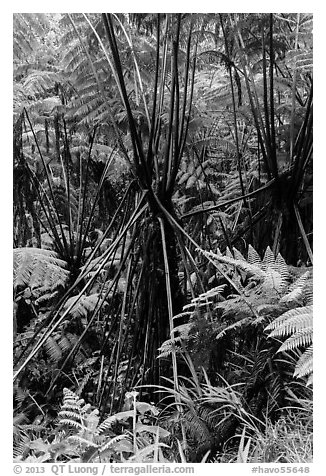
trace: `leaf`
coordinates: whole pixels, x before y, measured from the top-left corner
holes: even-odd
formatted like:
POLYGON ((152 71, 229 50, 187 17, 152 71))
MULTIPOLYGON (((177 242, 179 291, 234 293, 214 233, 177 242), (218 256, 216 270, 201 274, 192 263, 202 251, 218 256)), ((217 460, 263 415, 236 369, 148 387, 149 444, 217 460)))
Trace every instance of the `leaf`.
POLYGON ((73 303, 76 303, 69 312, 70 315, 75 318, 84 318, 91 314, 92 314, 99 302, 99 294, 95 293, 88 296, 82 295, 84 296, 73 296, 67 300, 64 306, 64 310, 68 309, 73 303))
POLYGON ((255 249, 249 244, 248 249, 248 263, 253 264, 256 266, 260 267, 262 263, 261 259, 259 255, 255 249))
POLYGON ((195 175, 191 175, 188 179, 186 185, 186 189, 188 189, 192 187, 196 182, 198 180, 196 176, 195 175))
POLYGON ((119 412, 111 416, 110 416, 101 423, 98 428, 98 432, 101 433, 106 430, 107 430, 111 427, 113 423, 120 421, 125 421, 134 416, 134 411, 132 410, 127 410, 129 411, 119 412))
POLYGON ((143 415, 147 412, 150 412, 155 416, 159 414, 159 411, 155 406, 145 402, 136 402, 136 408, 139 413, 143 415))

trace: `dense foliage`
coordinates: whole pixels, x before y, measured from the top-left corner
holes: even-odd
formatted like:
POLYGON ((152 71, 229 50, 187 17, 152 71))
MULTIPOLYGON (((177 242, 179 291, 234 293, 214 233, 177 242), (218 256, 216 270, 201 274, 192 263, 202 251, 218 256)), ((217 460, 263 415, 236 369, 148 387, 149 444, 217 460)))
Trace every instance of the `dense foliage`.
POLYGON ((310 462, 311 457, 312 327, 312 131, 313 123, 312 14, 14 14, 14 16, 14 379, 15 459, 26 461, 187 461, 236 462, 253 461, 310 462), (271 434, 281 435, 268 449, 271 434))

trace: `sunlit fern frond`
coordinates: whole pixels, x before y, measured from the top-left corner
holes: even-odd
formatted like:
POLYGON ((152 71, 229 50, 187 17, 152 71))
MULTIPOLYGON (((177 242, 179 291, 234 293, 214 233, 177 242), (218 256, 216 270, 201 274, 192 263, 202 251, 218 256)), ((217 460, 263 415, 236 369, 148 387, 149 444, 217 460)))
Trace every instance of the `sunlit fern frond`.
POLYGON ((247 317, 244 317, 231 324, 220 331, 216 336, 216 340, 220 340, 221 339, 228 333, 235 330, 239 331, 240 330, 247 327, 248 326, 252 323, 251 319, 247 317))
POLYGON ((56 72, 48 71, 31 71, 25 79, 23 85, 26 95, 32 96, 34 97, 38 97, 47 93, 54 88, 55 84, 61 80, 60 76, 56 72))
POLYGON ((312 275, 310 269, 304 273, 292 283, 287 294, 282 297, 281 302, 288 303, 300 303, 305 301, 305 297, 307 301, 307 305, 312 304, 312 275))
POLYGON ((75 303, 69 312, 70 315, 75 318, 85 318, 92 314, 99 302, 100 296, 96 293, 87 296, 83 295, 79 300, 79 296, 73 296, 67 300, 64 306, 64 310, 68 309, 71 305, 75 303))
POLYGON ((46 341, 44 345, 46 351, 49 356, 50 360, 50 361, 57 362, 62 358, 62 350, 54 337, 49 337, 46 341))
POLYGON ((258 267, 261 267, 261 264, 262 262, 260 257, 256 250, 255 250, 251 244, 249 244, 248 249, 248 255, 247 260, 249 264, 252 264, 258 267))
POLYGON ((50 298, 54 293, 59 292, 66 288, 69 282, 70 273, 67 269, 67 263, 59 258, 58 254, 52 251, 38 248, 16 248, 14 251, 14 292, 20 293, 29 288, 31 294, 34 299, 38 299, 42 296, 46 295, 50 298))
POLYGON ((260 280, 264 279, 265 274, 260 267, 249 263, 245 260, 241 258, 239 259, 234 258, 222 255, 219 251, 216 253, 200 250, 205 256, 215 261, 238 268, 238 269, 247 273, 249 277, 254 277, 260 280))
POLYGON ((266 331, 272 331, 269 335, 269 337, 282 337, 287 336, 294 333, 306 328, 312 326, 313 311, 313 307, 311 304, 310 306, 306 306, 292 309, 284 313, 277 318, 266 327, 266 331))
POLYGON ((223 284, 216 287, 212 288, 205 292, 201 294, 197 297, 192 299, 191 303, 194 305, 197 305, 201 303, 204 304, 205 302, 209 302, 209 300, 215 298, 213 299, 221 300, 222 298, 222 294, 224 291, 226 285, 223 284))
MULTIPOLYGON (((158 348, 158 352, 159 352, 158 358, 166 358, 170 356, 174 352, 178 353, 180 351, 180 347, 177 344, 181 343, 182 340, 181 337, 177 337, 172 339, 168 339, 162 343, 162 345, 158 348)), ((192 325, 189 327, 192 328, 192 325)))
POLYGON ((19 59, 24 57, 27 55, 32 53, 39 40, 39 36, 45 33, 48 23, 46 15, 41 13, 36 14, 34 13, 13 13, 13 29, 14 33, 13 38, 13 50, 15 59, 19 59))
POLYGON ((105 432, 111 429, 112 425, 117 422, 121 421, 125 421, 134 416, 134 410, 127 410, 125 411, 119 412, 106 418, 99 426, 98 429, 98 433, 100 434, 105 432))
POLYGON ((275 266, 272 267, 268 267, 265 272, 265 275, 264 280, 262 284, 262 289, 264 292, 268 292, 270 290, 274 290, 278 293, 282 293, 287 287, 288 283, 287 279, 289 275, 286 271, 281 273, 275 270, 275 266))
POLYGON ((283 337, 290 336, 284 342, 279 349, 278 352, 306 348, 304 352, 299 359, 295 368, 294 376, 298 377, 308 377, 308 383, 312 383, 312 363, 313 341, 313 306, 309 305, 293 309, 284 313, 267 326, 265 330, 270 331, 269 337, 283 337))
POLYGON ((78 429, 82 438, 85 431, 93 431, 94 434, 98 425, 99 419, 97 410, 91 410, 90 404, 88 404, 75 393, 66 388, 63 390, 64 396, 63 403, 58 414, 60 427, 65 427, 78 429))
POLYGON ((55 334, 47 339, 44 344, 44 348, 47 355, 51 363, 57 364, 72 351, 77 348, 74 358, 80 369, 82 365, 87 363, 87 359, 85 357, 85 349, 81 346, 78 335, 68 332, 66 332, 61 334, 62 333, 55 334))
POLYGON ((308 377, 307 385, 312 384, 313 361, 313 345, 310 345, 304 352, 300 357, 296 365, 294 376, 298 377, 299 378, 304 377, 308 377))
POLYGON ((312 343, 313 335, 313 327, 311 326, 307 326, 295 332, 282 344, 278 351, 279 352, 295 349, 299 347, 306 347, 312 343))
POLYGON ((290 275, 288 268, 282 256, 279 253, 276 258, 268 246, 266 250, 262 261, 257 252, 250 246, 248 253, 248 259, 245 259, 241 253, 235 248, 233 248, 234 259, 230 252, 224 256, 218 250, 216 253, 200 250, 203 254, 212 259, 226 265, 232 266, 241 271, 247 274, 248 277, 259 281, 262 285, 262 291, 267 292, 270 290, 275 290, 278 294, 283 292, 288 287, 290 275))
MULTIPOLYGON (((68 224, 70 220, 76 219, 78 211, 78 190, 70 183, 68 187, 63 175, 65 175, 61 166, 55 168, 51 181, 51 189, 47 181, 44 182, 42 189, 41 194, 45 202, 45 198, 53 195, 54 201, 50 200, 50 206, 57 209, 61 223, 68 224), (50 192, 52 189, 52 195, 50 192)), ((45 214, 42 210, 41 215, 44 220, 48 220, 45 214)))
POLYGON ((261 266, 261 267, 264 271, 269 267, 273 269, 275 265, 275 258, 274 254, 271 250, 269 246, 268 246, 265 251, 261 266))

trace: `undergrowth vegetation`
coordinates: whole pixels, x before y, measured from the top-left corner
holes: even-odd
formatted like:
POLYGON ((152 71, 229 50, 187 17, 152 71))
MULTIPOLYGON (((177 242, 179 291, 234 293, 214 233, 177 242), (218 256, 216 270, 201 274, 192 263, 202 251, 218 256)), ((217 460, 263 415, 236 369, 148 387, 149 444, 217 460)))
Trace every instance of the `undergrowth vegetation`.
POLYGON ((313 123, 312 14, 28 14, 18 13, 14 15, 14 307, 13 343, 14 359, 14 460, 28 462, 235 462, 312 462, 312 394, 313 378, 312 129, 313 123))

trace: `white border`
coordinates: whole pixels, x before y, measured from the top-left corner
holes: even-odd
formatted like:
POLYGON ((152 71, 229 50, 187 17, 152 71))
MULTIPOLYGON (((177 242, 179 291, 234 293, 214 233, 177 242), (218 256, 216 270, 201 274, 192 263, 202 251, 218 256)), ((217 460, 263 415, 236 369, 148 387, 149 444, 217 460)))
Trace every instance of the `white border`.
MULTIPOLYGON (((0 186, 1 222, 0 242, 1 258, 1 311, 2 327, 0 348, 1 376, 1 420, 5 422, 2 426, 1 458, 8 468, 3 468, 3 474, 12 474, 12 368, 11 364, 12 346, 12 194, 13 187, 12 180, 12 13, 17 12, 44 12, 44 6, 47 12, 70 12, 89 11, 96 12, 107 11, 108 7, 114 12, 215 12, 278 12, 312 12, 314 16, 314 72, 315 94, 314 130, 315 148, 314 185, 314 293, 315 305, 314 314, 315 344, 314 367, 315 371, 314 386, 315 390, 314 431, 315 448, 314 459, 310 474, 326 474, 322 464, 326 457, 324 446, 326 425, 324 403, 326 399, 325 384, 325 348, 326 336, 325 319, 326 295, 324 287, 326 280, 326 272, 324 243, 326 239, 326 232, 324 224, 326 219, 326 177, 325 172, 326 124, 325 113, 326 78, 324 72, 326 40, 325 42, 326 19, 325 10, 321 1, 306 2, 302 1, 244 2, 237 1, 215 2, 164 1, 159 4, 152 1, 95 2, 91 4, 84 2, 66 2, 58 1, 51 3, 36 1, 29 2, 15 1, 10 4, 3 4, 0 18, 1 52, 1 135, 2 139, 0 156, 2 181, 0 186)), ((221 474, 250 474, 250 468, 233 464, 232 472, 226 471, 226 465, 221 465, 221 474)), ((209 465, 201 466, 201 472, 216 474, 216 467, 209 465)))

